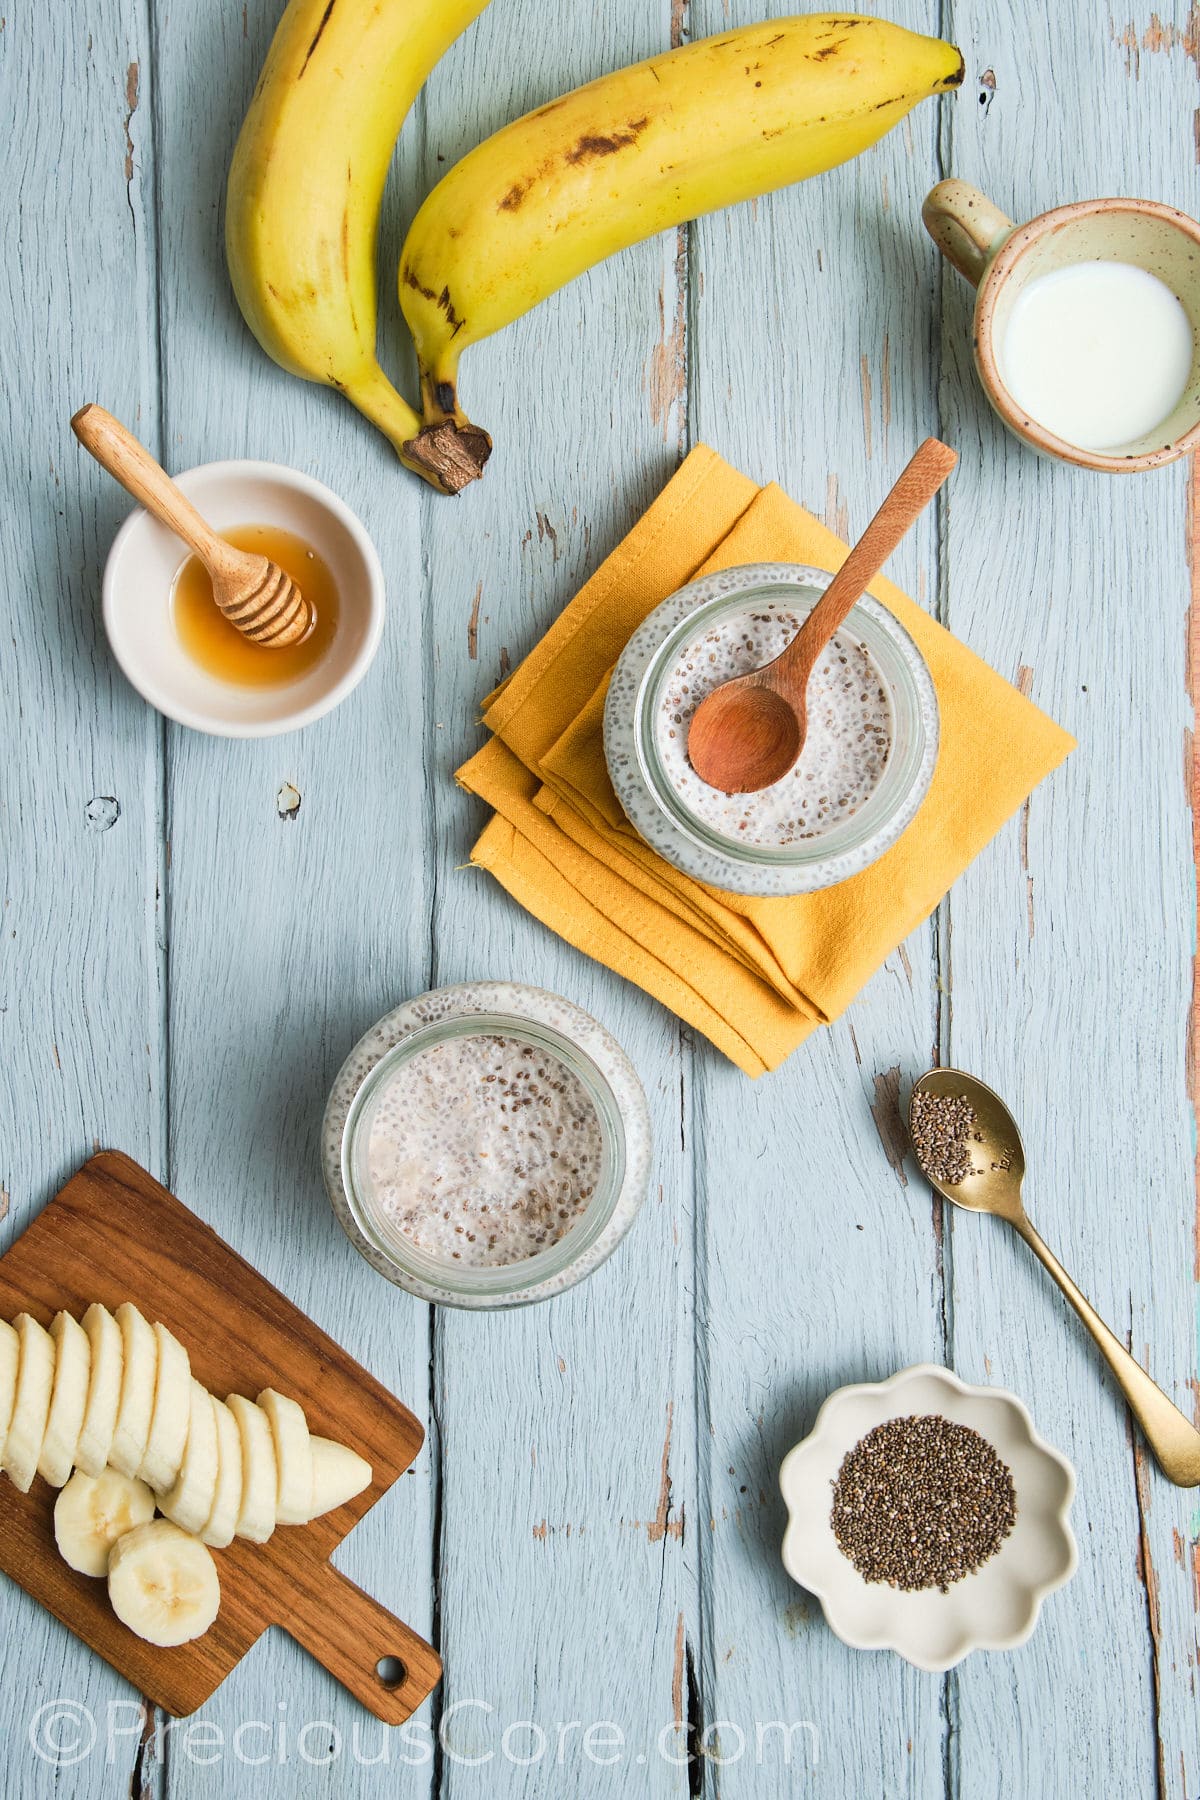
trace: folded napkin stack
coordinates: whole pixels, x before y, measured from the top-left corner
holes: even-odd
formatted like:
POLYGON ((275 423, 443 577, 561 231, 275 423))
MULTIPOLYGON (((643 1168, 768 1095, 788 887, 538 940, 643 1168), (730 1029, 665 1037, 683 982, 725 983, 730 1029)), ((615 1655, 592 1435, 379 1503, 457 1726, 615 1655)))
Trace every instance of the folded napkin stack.
POLYGON ((753 1076, 775 1068, 818 1026, 836 1017, 901 941, 931 913, 958 875, 1074 745, 1068 735, 891 583, 879 577, 868 589, 908 630, 927 661, 938 695, 942 731, 932 786, 911 826, 870 869, 830 889, 789 898, 747 899, 708 887, 675 870, 643 842, 625 818, 608 779, 602 737, 604 699, 612 669, 634 629, 673 591, 703 573, 752 562, 795 562, 836 570, 848 547, 773 484, 761 489, 705 447, 697 447, 633 530, 564 610, 545 638, 485 703, 484 720, 493 737, 458 773, 458 780, 494 810, 472 854, 520 903, 566 940, 654 995, 753 1076))

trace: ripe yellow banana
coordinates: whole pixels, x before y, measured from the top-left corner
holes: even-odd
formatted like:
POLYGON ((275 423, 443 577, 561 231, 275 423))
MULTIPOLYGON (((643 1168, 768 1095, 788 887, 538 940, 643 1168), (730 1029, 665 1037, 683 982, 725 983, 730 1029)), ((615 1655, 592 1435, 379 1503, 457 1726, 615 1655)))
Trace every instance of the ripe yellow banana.
POLYGON ((403 461, 441 489, 453 492, 477 474, 491 446, 483 433, 424 429, 420 418, 389 382, 376 359, 376 239, 380 205, 394 143, 415 96, 439 58, 488 2, 480 0, 291 0, 279 23, 234 152, 228 185, 226 235, 228 265, 241 311, 264 349, 284 368, 306 379, 329 384, 343 393, 389 437, 403 461))
POLYGON ((787 17, 723 33, 649 59, 588 84, 504 127, 459 162, 428 196, 413 222, 400 261, 400 298, 417 347, 426 427, 452 420, 462 433, 473 428, 458 405, 457 370, 461 351, 512 322, 558 288, 613 252, 688 219, 829 169, 872 144, 923 98, 961 84, 964 64, 956 47, 876 19, 839 14, 787 17))

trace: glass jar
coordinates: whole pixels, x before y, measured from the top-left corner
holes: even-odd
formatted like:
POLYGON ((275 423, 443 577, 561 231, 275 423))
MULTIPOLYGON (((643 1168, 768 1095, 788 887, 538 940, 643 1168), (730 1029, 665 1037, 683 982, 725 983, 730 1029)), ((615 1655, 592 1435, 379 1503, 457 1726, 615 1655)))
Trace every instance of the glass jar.
MULTIPOLYGON (((596 1268, 614 1250, 646 1196, 650 1159, 649 1117, 643 1087, 623 1050, 594 1018, 562 997, 516 983, 479 982, 438 989, 401 1005, 376 1024, 353 1049, 334 1082, 322 1127, 323 1174, 334 1211, 352 1243, 377 1272, 426 1301, 476 1309, 515 1306, 560 1293, 596 1268), (561 1074, 554 1091, 567 1096, 598 1155, 590 1190, 574 1201, 575 1215, 555 1240, 509 1261, 471 1261, 465 1235, 468 1223, 481 1230, 477 1209, 455 1226, 431 1196, 422 1193, 419 1146, 412 1147, 403 1171, 406 1192, 429 1224, 425 1236, 445 1239, 436 1249, 420 1244, 383 1195, 389 1187, 372 1169, 371 1143, 382 1112, 389 1131, 388 1092, 411 1076, 415 1060, 434 1050, 459 1059, 465 1075, 448 1097, 456 1129, 470 1106, 470 1076, 475 1063, 490 1070, 479 1075, 479 1105, 492 1111, 491 1145, 507 1152, 519 1138, 502 1141, 493 1133, 528 1130, 514 1121, 524 1099, 509 1112, 504 1077, 491 1072, 502 1053, 530 1081, 556 1065, 561 1074)), ((494 1205, 488 1223, 503 1233, 505 1214, 494 1205)), ((400 1133, 420 1129, 404 1113, 400 1133)), ((509 1219, 524 1222, 525 1213, 515 1210, 509 1219)))
MULTIPOLYGON (((694 581, 667 598, 634 633, 617 663, 607 697, 603 729, 609 774, 624 811, 643 839, 678 869, 709 885, 750 896, 790 895, 826 888, 864 870, 889 848, 912 821, 928 789, 937 757, 939 729, 937 699, 927 665, 908 632, 882 604, 865 595, 851 610, 839 633, 870 660, 885 693, 891 743, 877 779, 858 805, 811 835, 776 844, 756 842, 723 831, 690 807, 667 768, 656 725, 664 715, 664 696, 685 652, 705 634, 749 612, 774 622, 776 643, 750 667, 759 666, 782 648, 774 615, 781 610, 802 623, 832 579, 830 572, 795 564, 753 564, 726 569, 694 581)), ((732 667, 694 678, 688 701, 693 708, 708 690, 735 672, 732 667)), ((762 797, 747 796, 748 811, 762 797)), ((810 684, 810 746, 813 713, 810 684)))

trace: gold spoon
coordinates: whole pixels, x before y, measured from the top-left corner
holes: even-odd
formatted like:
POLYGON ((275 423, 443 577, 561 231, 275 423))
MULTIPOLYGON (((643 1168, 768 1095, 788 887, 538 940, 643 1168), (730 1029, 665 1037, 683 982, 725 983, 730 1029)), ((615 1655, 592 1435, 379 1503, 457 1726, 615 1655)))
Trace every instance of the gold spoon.
POLYGON ((70 425, 83 446, 149 513, 184 541, 205 567, 211 580, 215 603, 227 619, 248 639, 266 647, 282 647, 301 641, 312 627, 312 610, 297 585, 281 566, 261 555, 237 549, 213 531, 184 494, 139 441, 112 415, 94 403, 76 412, 70 425))
MULTIPOLYGON (((1200 1486, 1200 1433, 1151 1379, 1094 1310, 1028 1220, 1020 1195, 1026 1164, 1019 1129, 1002 1099, 976 1078, 953 1069, 933 1069, 914 1084, 913 1093, 965 1099, 977 1116, 964 1143, 972 1171, 956 1183, 942 1180, 933 1174, 914 1143, 918 1162, 935 1191, 954 1204, 971 1211, 993 1214, 1013 1226, 1038 1258, 1095 1339, 1165 1476, 1180 1487, 1200 1486)), ((909 1125, 912 1136, 913 1112, 910 1100, 909 1125)))
POLYGON ((728 794, 758 791, 782 779, 799 759, 807 736, 807 688, 816 660, 867 586, 942 485, 958 460, 955 452, 939 440, 930 437, 914 453, 863 534, 789 645, 778 657, 758 669, 726 681, 709 692, 692 717, 688 735, 688 756, 697 775, 708 785, 728 794))

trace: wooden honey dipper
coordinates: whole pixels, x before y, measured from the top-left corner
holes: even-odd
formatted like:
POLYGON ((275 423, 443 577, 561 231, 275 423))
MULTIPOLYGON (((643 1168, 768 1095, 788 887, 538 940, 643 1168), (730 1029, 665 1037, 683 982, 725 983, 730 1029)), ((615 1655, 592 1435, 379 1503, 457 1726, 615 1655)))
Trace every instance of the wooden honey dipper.
POLYGON ((145 448, 116 418, 96 404, 87 404, 74 415, 70 425, 82 445, 154 517, 183 540, 203 564, 211 580, 214 599, 222 614, 249 640, 266 647, 284 647, 305 638, 312 626, 312 610, 294 580, 276 563, 263 556, 235 548, 213 531, 180 489, 145 448))

